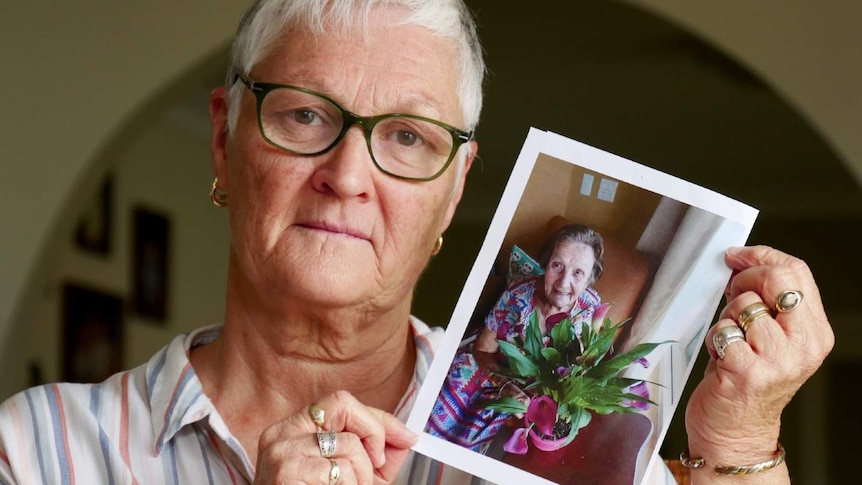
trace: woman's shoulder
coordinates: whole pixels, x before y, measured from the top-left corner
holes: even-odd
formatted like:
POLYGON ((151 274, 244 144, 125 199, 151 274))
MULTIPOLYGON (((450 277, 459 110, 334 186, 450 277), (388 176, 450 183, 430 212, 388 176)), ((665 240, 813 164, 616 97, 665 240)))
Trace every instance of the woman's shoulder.
POLYGON ((598 306, 601 302, 601 298, 598 292, 594 288, 588 287, 579 295, 579 303, 582 308, 593 307, 598 306))
POLYGON ((516 295, 524 295, 528 294, 531 295, 535 292, 540 276, 534 276, 527 278, 518 280, 513 282, 506 287, 506 292, 516 295))

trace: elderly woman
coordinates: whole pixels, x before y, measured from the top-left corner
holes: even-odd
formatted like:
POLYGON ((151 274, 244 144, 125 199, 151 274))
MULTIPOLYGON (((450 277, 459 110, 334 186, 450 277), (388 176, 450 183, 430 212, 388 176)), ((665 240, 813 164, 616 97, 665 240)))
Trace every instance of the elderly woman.
MULTIPOLYGON (((56 384, 30 389, 10 398, 0 409, 0 483, 277 483, 336 484, 407 483, 411 470, 405 463, 416 438, 403 423, 441 333, 411 317, 411 298, 418 279, 453 216, 478 147, 471 135, 480 115, 483 62, 472 19, 461 0, 259 0, 244 15, 234 42, 228 83, 211 94, 213 202, 228 209, 231 240, 224 323, 177 337, 145 364, 95 385, 56 384)), ((782 408, 830 350, 833 338, 813 278, 802 261, 766 247, 730 249, 725 260, 737 272, 728 289, 728 305, 716 327, 736 326, 733 318, 754 301, 772 307, 783 290, 799 290, 806 296, 794 311, 763 316, 747 330, 746 339, 730 344, 712 365, 688 405, 687 422, 691 455, 705 460, 698 481, 724 483, 711 467, 771 460, 775 454, 782 408)), ((738 479, 737 483, 789 483, 785 465, 738 479)))
POLYGON ((500 381, 491 373, 499 368, 499 359, 505 359, 499 351, 498 339, 513 342, 524 339, 530 318, 535 312, 542 336, 547 335, 554 326, 567 317, 571 319, 573 333, 580 338, 583 325, 590 325, 601 298, 592 287, 603 273, 604 244, 601 235, 587 226, 572 224, 558 229, 543 243, 538 259, 544 271, 541 276, 515 282, 504 291, 486 318, 474 345, 457 354, 452 363, 445 383, 431 413, 428 428, 429 433, 481 453, 485 452, 509 414, 478 407, 478 402, 488 397, 490 393, 507 393, 515 397, 524 397, 512 381, 500 381))
POLYGON ((558 230, 545 241, 539 255, 539 261, 544 271, 541 276, 514 284, 504 292, 486 319, 484 327, 477 338, 473 351, 485 354, 495 354, 498 348, 497 339, 513 340, 515 336, 523 337, 524 329, 533 310, 538 314, 541 332, 545 336, 554 324, 566 316, 572 318, 574 334, 580 337, 582 325, 591 323, 595 308, 600 302, 600 297, 593 287, 603 273, 604 244, 600 235, 591 228, 581 225, 568 225, 558 230))

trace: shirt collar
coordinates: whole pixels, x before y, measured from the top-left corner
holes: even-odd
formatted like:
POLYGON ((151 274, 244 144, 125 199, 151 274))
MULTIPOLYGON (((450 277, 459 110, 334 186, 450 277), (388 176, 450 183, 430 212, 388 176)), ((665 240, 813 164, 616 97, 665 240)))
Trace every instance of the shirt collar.
POLYGON ((152 430, 155 437, 154 451, 157 456, 180 429, 189 424, 205 419, 216 410, 208 398, 203 392, 202 386, 189 360, 189 352, 191 348, 213 341, 220 333, 221 327, 216 325, 202 328, 192 332, 178 335, 165 347, 151 358, 147 365, 146 375, 148 396, 150 404, 152 430))

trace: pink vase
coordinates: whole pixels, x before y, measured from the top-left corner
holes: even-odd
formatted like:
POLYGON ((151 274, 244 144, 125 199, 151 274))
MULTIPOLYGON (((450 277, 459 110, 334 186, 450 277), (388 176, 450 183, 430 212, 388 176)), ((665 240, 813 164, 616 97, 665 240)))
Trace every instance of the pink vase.
POLYGON ((543 451, 554 451, 563 447, 567 439, 567 435, 557 439, 544 437, 540 435, 532 428, 530 428, 529 435, 532 442, 537 448, 543 451))

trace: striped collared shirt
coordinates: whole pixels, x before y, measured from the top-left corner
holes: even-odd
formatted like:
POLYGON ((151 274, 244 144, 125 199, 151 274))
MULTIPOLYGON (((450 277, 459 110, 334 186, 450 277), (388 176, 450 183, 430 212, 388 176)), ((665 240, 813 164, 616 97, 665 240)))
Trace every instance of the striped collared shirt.
MULTIPOLYGON (((72 485, 115 484, 149 485, 155 484, 247 484, 254 480, 254 467, 238 440, 231 434, 215 407, 205 394, 188 358, 190 348, 210 342, 220 334, 221 326, 212 326, 177 336, 146 363, 134 369, 117 374, 98 384, 57 383, 32 388, 15 395, 0 405, 0 484, 68 484, 72 485)), ((414 452, 394 483, 401 485, 486 485, 485 481, 414 452)), ((411 318, 417 357, 413 379, 395 414, 405 422, 443 334, 442 328, 430 328, 417 319, 411 318)))

